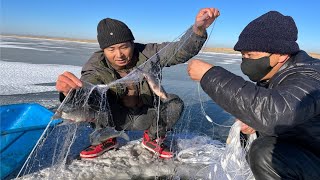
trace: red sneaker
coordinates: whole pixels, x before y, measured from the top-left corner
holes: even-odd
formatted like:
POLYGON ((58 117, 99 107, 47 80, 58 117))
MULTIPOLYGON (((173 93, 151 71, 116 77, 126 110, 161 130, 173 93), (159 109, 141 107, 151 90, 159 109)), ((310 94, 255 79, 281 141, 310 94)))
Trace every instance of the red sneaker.
POLYGON ((92 145, 87 148, 80 153, 80 157, 83 158, 94 158, 99 156, 105 152, 111 149, 118 147, 118 144, 116 138, 112 138, 108 139, 102 143, 95 146, 92 145))
POLYGON ((152 152, 159 155, 160 158, 171 158, 173 157, 173 153, 163 144, 164 138, 158 138, 154 140, 151 140, 148 134, 148 133, 147 129, 144 133, 142 143, 142 147, 143 147, 152 152))

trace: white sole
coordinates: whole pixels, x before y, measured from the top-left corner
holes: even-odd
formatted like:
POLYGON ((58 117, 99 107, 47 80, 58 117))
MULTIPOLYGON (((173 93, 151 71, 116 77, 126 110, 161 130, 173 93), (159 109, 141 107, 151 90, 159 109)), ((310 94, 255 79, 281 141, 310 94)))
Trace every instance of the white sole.
POLYGON ((111 150, 112 149, 117 148, 119 144, 117 142, 115 145, 98 153, 98 154, 84 155, 80 154, 80 157, 83 158, 93 158, 97 157, 101 155, 107 151, 111 150))
POLYGON ((145 143, 141 143, 142 147, 154 153, 155 154, 159 154, 159 157, 164 158, 173 158, 173 155, 169 156, 171 155, 164 155, 160 154, 152 149, 145 145, 143 144, 145 143))

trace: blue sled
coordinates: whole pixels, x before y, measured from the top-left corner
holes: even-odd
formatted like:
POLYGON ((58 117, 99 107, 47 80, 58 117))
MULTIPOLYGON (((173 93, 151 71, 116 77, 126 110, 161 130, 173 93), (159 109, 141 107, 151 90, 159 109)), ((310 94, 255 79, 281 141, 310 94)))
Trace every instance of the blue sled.
MULTIPOLYGON (((1 160, 0 158, 1 166, 1 170, 0 174, 2 180, 13 172, 21 168, 25 161, 28 156, 39 139, 46 127, 50 121, 51 117, 53 116, 53 112, 38 104, 33 103, 31 104, 18 104, 6 105, 0 106, 0 119, 1 141, 0 146, 1 160)), ((53 126, 61 122, 61 120, 55 120, 50 124, 53 126)))

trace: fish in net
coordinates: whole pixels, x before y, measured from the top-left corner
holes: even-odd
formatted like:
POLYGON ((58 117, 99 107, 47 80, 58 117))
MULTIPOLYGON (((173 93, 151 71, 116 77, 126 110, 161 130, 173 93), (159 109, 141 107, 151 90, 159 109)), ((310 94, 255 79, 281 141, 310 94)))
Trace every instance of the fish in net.
MULTIPOLYGON (((185 43, 192 33, 187 31, 184 35, 184 40, 170 43, 144 63, 133 69, 128 75, 109 84, 95 85, 84 81, 82 88, 70 91, 57 110, 52 119, 63 118, 65 121, 53 129, 45 131, 24 165, 21 169, 17 177, 25 178, 38 179, 44 178, 53 179, 60 177, 58 172, 63 172, 69 175, 72 168, 77 161, 73 162, 74 158, 69 154, 73 154, 72 150, 72 146, 79 146, 75 153, 79 152, 81 145, 89 143, 78 137, 83 137, 83 134, 92 134, 91 138, 91 142, 98 143, 109 137, 123 137, 129 139, 123 135, 125 128, 121 131, 106 127, 114 127, 113 115, 112 115, 108 101, 108 90, 115 87, 122 88, 132 84, 138 84, 145 80, 157 95, 154 99, 154 105, 159 111, 160 96, 166 96, 166 92, 162 86, 163 68, 170 63, 172 56, 176 54, 180 48, 186 45, 185 43), (92 129, 84 132, 79 129, 92 129), (55 139, 48 143, 48 139, 55 139), (173 55, 168 57, 168 53, 173 55), (49 157, 42 154, 47 154, 49 157), (44 160, 50 159, 50 161, 44 160)), ((252 175, 245 159, 245 150, 239 144, 240 138, 238 135, 240 132, 239 126, 236 122, 229 136, 230 143, 226 144, 216 140, 212 140, 212 137, 206 136, 204 140, 199 140, 204 136, 197 136, 187 139, 179 138, 178 134, 183 132, 188 133, 196 133, 192 132, 192 128, 183 127, 178 125, 171 133, 171 137, 176 139, 176 144, 171 143, 171 148, 177 148, 176 153, 176 158, 169 163, 169 167, 173 166, 176 168, 169 168, 167 173, 170 178, 174 177, 176 178, 183 177, 182 170, 177 167, 182 164, 200 164, 199 168, 195 174, 189 174, 189 177, 208 179, 252 179, 252 175), (187 142, 190 146, 183 145, 183 142, 187 142), (203 141, 203 145, 198 143, 203 141)), ((183 119, 194 120, 184 114, 183 119)), ((208 120, 213 121, 209 116, 205 114, 205 116, 208 120)), ((141 153, 138 147, 135 152, 141 153)), ((131 148, 135 149, 136 145, 131 148)))

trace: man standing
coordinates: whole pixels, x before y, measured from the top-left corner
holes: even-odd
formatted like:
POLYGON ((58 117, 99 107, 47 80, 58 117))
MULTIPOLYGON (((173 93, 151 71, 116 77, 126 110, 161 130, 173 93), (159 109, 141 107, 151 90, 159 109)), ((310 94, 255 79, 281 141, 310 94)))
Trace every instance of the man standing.
POLYGON ((243 133, 259 132, 259 136, 253 143, 247 154, 248 162, 256 179, 320 179, 320 61, 309 56, 301 50, 296 42, 298 31, 294 21, 291 16, 285 16, 275 11, 270 11, 249 23, 241 33, 234 49, 241 52, 242 56, 241 71, 257 84, 245 80, 221 67, 215 66, 199 60, 194 60, 189 63, 188 72, 192 80, 200 81, 203 89, 217 104, 243 122, 243 133))
MULTIPOLYGON (((60 75, 56 83, 56 88, 60 93, 62 101, 67 93, 72 89, 81 88, 84 81, 94 84, 108 84, 119 79, 124 77, 133 70, 157 53, 163 48, 168 45, 166 54, 159 56, 157 64, 161 67, 183 63, 187 61, 198 53, 203 45, 207 37, 206 30, 219 15, 219 10, 212 8, 205 8, 200 10, 196 17, 194 24, 178 42, 157 44, 153 43, 146 44, 134 43, 134 37, 131 31, 126 24, 118 20, 107 18, 100 21, 97 28, 98 35, 97 36, 101 50, 93 54, 82 70, 81 81, 70 72, 66 72, 60 75), (180 47, 182 41, 184 45, 180 47)), ((113 118, 113 123, 117 130, 145 130, 143 137, 142 146, 162 158, 172 158, 173 154, 163 143, 167 131, 171 129, 176 122, 180 117, 183 110, 183 102, 177 95, 171 94, 159 93, 146 79, 138 84, 132 84, 125 86, 117 86, 108 90, 107 96, 113 118), (158 121, 157 109, 154 102, 156 100, 154 92, 160 97, 160 112, 158 121)), ((94 158, 111 149, 118 145, 116 138, 105 139, 101 144, 91 146, 81 152, 79 157, 86 158, 94 158)))

